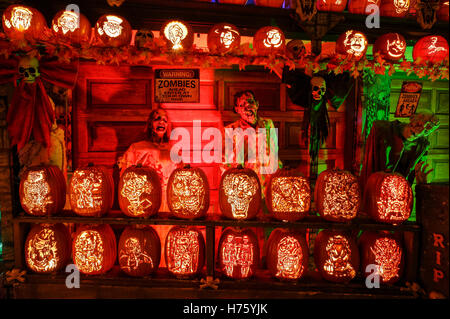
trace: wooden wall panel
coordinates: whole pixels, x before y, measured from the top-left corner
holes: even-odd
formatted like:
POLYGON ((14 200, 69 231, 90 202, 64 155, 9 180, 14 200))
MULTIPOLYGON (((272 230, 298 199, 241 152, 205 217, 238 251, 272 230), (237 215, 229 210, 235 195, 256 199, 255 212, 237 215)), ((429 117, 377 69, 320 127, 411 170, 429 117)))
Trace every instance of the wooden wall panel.
POLYGON ((88 93, 88 108, 97 108, 104 107, 109 108, 122 107, 126 104, 126 107, 151 107, 152 96, 151 95, 151 80, 119 80, 97 79, 93 80, 87 79, 88 93))

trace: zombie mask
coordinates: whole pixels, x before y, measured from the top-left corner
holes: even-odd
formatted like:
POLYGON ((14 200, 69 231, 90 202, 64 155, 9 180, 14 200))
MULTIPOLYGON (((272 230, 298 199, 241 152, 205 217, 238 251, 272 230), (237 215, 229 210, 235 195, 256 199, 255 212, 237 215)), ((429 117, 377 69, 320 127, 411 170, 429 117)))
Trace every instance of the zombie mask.
POLYGON ((158 111, 154 113, 151 120, 152 122, 152 130, 153 134, 161 138, 164 136, 167 131, 168 127, 168 118, 166 112, 162 110, 158 110, 158 111))
POLYGON ((313 100, 318 101, 320 101, 323 97, 326 91, 326 84, 325 80, 321 77, 315 76, 310 80, 312 91, 312 96, 313 100))
POLYGON ((25 56, 19 61, 18 70, 20 77, 25 83, 29 83, 30 84, 35 82, 36 78, 40 76, 39 69, 39 62, 37 58, 33 57, 25 56))
POLYGON ((259 104, 251 93, 246 93, 237 99, 236 111, 241 117, 241 119, 248 123, 253 125, 256 124, 257 120, 257 113, 259 105, 259 104))
POLYGON ((138 48, 143 48, 144 46, 147 42, 151 42, 154 38, 153 32, 151 30, 145 29, 141 29, 143 30, 138 30, 135 37, 135 46, 138 48))
POLYGON ((331 275, 338 277, 343 277, 347 276, 354 277, 356 273, 351 264, 351 253, 350 246, 346 238, 340 235, 337 235, 331 238, 330 238, 326 246, 327 259, 323 267, 326 272, 331 275))

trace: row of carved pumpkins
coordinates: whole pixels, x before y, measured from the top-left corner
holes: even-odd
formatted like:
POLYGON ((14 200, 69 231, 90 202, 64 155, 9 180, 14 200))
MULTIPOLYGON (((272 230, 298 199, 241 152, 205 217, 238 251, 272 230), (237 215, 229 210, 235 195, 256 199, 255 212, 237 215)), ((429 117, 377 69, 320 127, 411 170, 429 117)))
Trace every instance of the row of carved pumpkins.
MULTIPOLYGON (((33 226, 28 235, 25 245, 26 262, 29 269, 38 273, 55 273, 68 264, 71 258, 80 272, 89 275, 105 274, 113 267, 117 260, 122 271, 131 276, 147 276, 155 273, 159 267, 161 251, 161 243, 157 233, 151 226, 128 226, 123 230, 117 246, 114 232, 109 225, 87 225, 79 226, 72 240, 69 232, 64 224, 42 224, 33 226)), ((381 283, 394 283, 401 278, 404 266, 404 258, 402 238, 398 233, 364 231, 358 241, 350 233, 333 230, 322 230, 316 237, 314 245, 314 256, 315 266, 323 279, 334 282, 348 282, 356 277, 361 262, 361 274, 366 276, 379 274, 381 283)), ((250 228, 236 228, 228 227, 221 234, 217 254, 217 270, 225 277, 235 279, 246 279, 252 277, 261 265, 259 244, 255 234, 250 228)), ((272 231, 266 246, 266 260, 267 268, 272 276, 281 280, 298 280, 307 272, 309 252, 304 232, 278 228, 272 231)), ((205 243, 202 233, 195 227, 175 226, 170 229, 165 240, 164 255, 168 271, 179 278, 188 278, 198 275, 203 269, 205 258, 205 243)))
MULTIPOLYGON (((336 222, 347 222, 355 218, 362 207, 365 212, 376 221, 392 224, 400 224, 409 218, 413 203, 413 196, 411 188, 406 179, 399 174, 379 172, 372 174, 369 178, 365 189, 363 205, 361 205, 361 192, 357 178, 349 172, 336 169, 329 169, 322 172, 318 177, 314 193, 314 200, 317 212, 326 220, 336 222)), ((66 183, 62 173, 57 166, 35 166, 28 169, 24 174, 20 184, 20 198, 23 209, 30 215, 41 216, 57 214, 64 208, 66 196, 66 183)), ((298 221, 308 215, 310 210, 311 196, 309 181, 296 169, 281 169, 271 176, 266 188, 265 203, 272 217, 284 221, 298 221)), ((112 207, 114 199, 114 184, 111 175, 104 166, 92 166, 78 169, 74 172, 69 185, 69 198, 72 211, 81 216, 99 217, 107 213, 112 207)), ((244 220, 254 219, 261 210, 261 186, 257 174, 249 168, 237 167, 226 170, 221 178, 219 189, 219 202, 222 215, 227 219, 244 220)), ((208 178, 200 168, 187 166, 173 170, 167 184, 167 200, 171 215, 176 218, 193 219, 205 217, 210 203, 208 178)), ((153 168, 139 166, 133 166, 126 169, 120 178, 118 189, 118 202, 122 212, 129 217, 149 217, 158 213, 162 199, 160 178, 153 168)))

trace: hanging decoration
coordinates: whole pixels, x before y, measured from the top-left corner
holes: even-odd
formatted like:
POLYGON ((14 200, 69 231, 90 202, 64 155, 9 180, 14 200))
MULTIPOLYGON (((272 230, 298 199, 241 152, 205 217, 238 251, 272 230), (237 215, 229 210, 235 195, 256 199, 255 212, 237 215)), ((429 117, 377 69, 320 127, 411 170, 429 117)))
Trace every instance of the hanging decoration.
POLYGON ((445 60, 449 55, 449 47, 447 41, 444 37, 436 35, 431 35, 422 38, 418 40, 414 46, 412 55, 415 62, 419 64, 422 63, 439 63, 445 60))
POLYGON ((408 13, 410 5, 410 0, 381 0, 380 13, 381 16, 394 17, 405 17, 408 13))
POLYGON ((361 32, 353 30, 349 30, 344 33, 340 35, 336 42, 336 53, 346 56, 351 59, 359 60, 365 56, 368 46, 368 42, 366 36, 361 32))
POLYGON ((417 0, 415 7, 416 9, 417 22, 421 25, 422 29, 430 29, 435 23, 437 19, 437 13, 439 9, 439 0, 417 0))
POLYGON ((154 39, 154 35, 152 31, 148 29, 141 29, 136 32, 134 43, 135 47, 139 49, 142 49, 151 45, 154 39))
POLYGON ((404 58, 405 53, 407 45, 404 37, 398 33, 387 33, 378 38, 375 43, 373 47, 373 51, 374 55, 378 54, 388 61, 395 62, 400 60, 404 58))
POLYGON ((83 42, 85 43, 89 42, 91 35, 91 26, 89 20, 82 14, 71 11, 65 10, 60 10, 55 16, 52 21, 52 30, 55 35, 61 39, 78 44, 83 42))
POLYGON ((241 39, 239 31, 234 25, 226 23, 221 23, 213 26, 210 30, 207 37, 207 43, 209 51, 213 54, 221 54, 229 52, 239 48, 241 39))
POLYGON ((317 10, 320 11, 324 11, 341 12, 345 9, 347 4, 347 0, 317 0, 317 10))
POLYGON ((259 29, 255 34, 253 40, 253 45, 256 51, 259 55, 284 54, 285 46, 286 46, 284 33, 277 27, 270 26, 266 26, 259 29))
POLYGON ((367 6, 371 5, 375 5, 379 7, 380 5, 381 0, 348 0, 348 11, 353 14, 369 14, 366 11, 367 6))
POLYGON ((167 43, 167 47, 173 51, 183 51, 188 50, 192 47, 194 40, 194 33, 191 26, 187 23, 183 21, 177 20, 173 20, 165 23, 161 28, 160 35, 165 39, 167 43))
POLYGON ((39 11, 31 7, 22 5, 11 5, 3 11, 2 21, 3 29, 6 35, 11 39, 21 40, 24 39, 30 41, 43 39, 47 35, 48 29, 45 18, 39 11))
POLYGON ((127 20, 121 16, 105 14, 98 19, 94 29, 95 35, 99 43, 104 46, 109 47, 118 47, 122 46, 129 45, 131 40, 132 34, 132 30, 131 26, 127 20))

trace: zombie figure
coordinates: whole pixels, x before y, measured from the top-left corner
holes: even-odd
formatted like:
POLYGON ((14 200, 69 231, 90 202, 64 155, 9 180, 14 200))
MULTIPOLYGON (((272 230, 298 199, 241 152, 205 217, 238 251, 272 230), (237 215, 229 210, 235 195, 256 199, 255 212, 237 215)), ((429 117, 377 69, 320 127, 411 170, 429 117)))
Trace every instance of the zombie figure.
POLYGON ((226 239, 226 242, 223 246, 222 253, 222 257, 224 268, 225 273, 229 276, 231 277, 233 273, 235 265, 236 267, 237 265, 237 254, 236 245, 234 242, 235 240, 233 235, 228 235, 226 239))
POLYGON ((227 202, 231 205, 233 217, 237 219, 243 219, 247 218, 248 209, 251 201, 257 190, 257 182, 254 177, 251 177, 245 174, 230 174, 225 177, 223 186, 225 190, 225 194, 227 195, 227 202))
POLYGON ((133 172, 128 172, 124 177, 124 183, 123 187, 121 191, 121 195, 128 199, 129 203, 128 208, 130 212, 137 216, 144 214, 147 208, 151 207, 152 203, 148 198, 141 199, 141 195, 150 195, 153 188, 151 184, 147 179, 147 175, 139 175, 133 172))
POLYGON ((247 277, 251 274, 251 266, 253 263, 253 248, 251 242, 249 242, 249 239, 247 235, 244 235, 242 241, 242 242, 239 248, 239 262, 241 273, 242 278, 246 278, 247 277))

